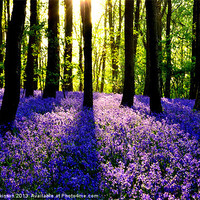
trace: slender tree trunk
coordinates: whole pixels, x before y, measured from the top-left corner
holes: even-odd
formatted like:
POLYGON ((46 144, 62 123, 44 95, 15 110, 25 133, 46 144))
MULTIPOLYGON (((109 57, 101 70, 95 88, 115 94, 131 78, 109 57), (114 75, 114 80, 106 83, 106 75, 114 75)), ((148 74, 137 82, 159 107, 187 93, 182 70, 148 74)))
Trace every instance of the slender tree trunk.
POLYGON ((13 3, 13 7, 12 18, 10 22, 9 22, 7 38, 6 45, 5 71, 5 90, 3 98, 3 100, 0 112, 0 125, 7 125, 9 129, 11 128, 14 121, 19 102, 20 96, 20 86, 21 64, 21 43, 24 26, 25 16, 26 0, 14 0, 13 3))
POLYGON ((150 96, 150 55, 149 51, 150 53, 150 49, 149 40, 150 42, 149 29, 151 27, 147 26, 146 37, 146 42, 147 40, 145 47, 146 45, 146 69, 145 82, 144 95, 146 96, 150 96))
POLYGON ((171 0, 168 0, 168 9, 167 20, 166 37, 166 45, 167 57, 166 74, 165 91, 165 96, 166 98, 170 98, 170 84, 172 71, 171 60, 171 42, 170 27, 171 21, 172 7, 171 0))
POLYGON ((194 0, 193 11, 193 19, 192 30, 193 34, 192 43, 192 64, 190 80, 190 99, 195 99, 196 97, 197 91, 197 87, 195 75, 195 71, 196 55, 196 36, 197 38, 196 31, 197 15, 197 1, 199 0, 194 0))
POLYGON ((194 108, 194 109, 199 110, 200 110, 200 79, 199 81, 200 77, 200 1, 198 0, 197 1, 196 3, 197 7, 197 14, 196 12, 197 16, 196 29, 196 37, 197 35, 196 40, 196 64, 195 68, 196 66, 195 76, 197 83, 196 82, 197 86, 197 94, 195 103, 194 108))
POLYGON ((31 0, 31 7, 30 12, 31 10, 30 23, 30 29, 31 33, 29 37, 28 55, 26 70, 26 80, 25 85, 26 93, 26 97, 33 96, 34 90, 34 68, 38 67, 37 66, 37 57, 36 53, 34 49, 36 48, 36 27, 38 23, 37 22, 37 0, 31 0))
POLYGON ((63 89, 69 91, 73 91, 73 87, 72 72, 72 31, 73 15, 72 11, 73 9, 73 5, 72 0, 65 0, 65 53, 64 58, 65 62, 64 71, 64 84, 63 89))
POLYGON ((3 27, 2 25, 3 11, 3 0, 0 0, 0 62, 4 61, 3 60, 2 48, 3 40, 3 29, 2 31, 3 27))
MULTIPOLYGON (((139 29, 139 24, 140 10, 140 6, 141 0, 137 0, 136 3, 135 18, 135 25, 134 29, 135 29, 133 37, 133 44, 134 44, 133 46, 134 52, 133 56, 135 57, 136 55, 137 49, 138 33, 139 29)), ((135 58, 134 59, 134 66, 135 64, 135 58)))
POLYGON ((162 58, 163 54, 162 49, 162 42, 161 44, 162 38, 162 20, 161 11, 162 13, 161 9, 162 5, 161 7, 161 0, 156 0, 157 4, 156 5, 157 11, 156 9, 156 14, 157 28, 158 44, 158 53, 159 65, 159 69, 158 71, 160 79, 159 82, 160 80, 160 92, 162 96, 162 85, 163 87, 162 72, 161 67, 163 63, 162 62, 162 58))
POLYGON ((162 68, 163 64, 162 59, 163 59, 162 42, 162 29, 163 31, 162 19, 166 10, 167 4, 167 0, 156 0, 156 17, 157 27, 158 43, 158 51, 159 55, 158 53, 159 59, 159 69, 158 71, 159 75, 159 79, 160 91, 162 97, 163 80, 162 77, 162 68), (162 7, 162 3, 164 2, 164 4, 162 7))
POLYGON ((104 42, 103 51, 103 55, 102 70, 101 85, 100 92, 102 93, 104 90, 105 74, 106 60, 106 55, 107 39, 107 20, 108 4, 108 0, 106 3, 105 9, 104 24, 104 42))
POLYGON ((130 107, 133 106, 134 96, 135 89, 134 76, 134 57, 133 55, 134 51, 133 44, 134 46, 133 29, 133 18, 134 4, 134 0, 125 0, 125 77, 124 84, 123 95, 121 105, 130 107))
POLYGON ((119 0, 119 23, 118 27, 119 25, 118 30, 116 41, 116 46, 117 52, 119 55, 119 51, 121 36, 121 31, 122 27, 121 29, 122 25, 122 7, 121 0, 119 0))
MULTIPOLYGON (((118 65, 120 53, 121 34, 122 28, 122 19, 123 21, 122 12, 122 4, 121 0, 119 0, 119 22, 117 35, 116 39, 115 60, 115 66, 116 70, 114 71, 116 71, 115 75, 116 79, 116 85, 115 83, 113 92, 118 92, 118 94, 121 90, 121 87, 119 87, 118 83, 119 63, 118 65)), ((123 84, 123 80, 124 79, 120 80, 120 84, 122 82, 123 84)))
POLYGON ((96 92, 100 91, 99 90, 99 82, 101 70, 101 67, 103 58, 103 54, 102 54, 98 63, 98 67, 99 66, 96 71, 96 92))
POLYGON ((102 65, 102 74, 101 81, 100 92, 103 93, 104 89, 105 75, 105 64, 106 66, 105 62, 106 64, 105 53, 104 55, 102 65))
MULTIPOLYGON (((41 56, 41 49, 42 39, 42 35, 40 34, 40 30, 42 29, 40 29, 36 31, 36 44, 35 42, 36 48, 34 49, 34 53, 36 53, 34 68, 35 69, 33 85, 34 85, 34 90, 37 90, 38 88, 39 80, 40 74, 39 76, 38 69, 40 72, 39 61, 40 63, 39 59, 41 56)), ((38 25, 39 25, 39 21, 38 12, 37 13, 37 19, 36 17, 37 21, 36 20, 37 24, 38 25)))
POLYGON ((52 97, 56 98, 56 91, 59 90, 59 79, 60 75, 59 58, 59 44, 58 33, 59 13, 59 1, 57 0, 49 0, 49 11, 48 18, 49 16, 48 23, 48 60, 46 76, 46 82, 44 91, 43 96, 43 98, 52 97))
POLYGON ((91 0, 85 0, 84 13, 85 13, 84 16, 84 51, 85 62, 84 63, 85 67, 84 74, 84 97, 83 106, 85 107, 92 108, 93 106, 93 96, 92 77, 92 31, 91 12, 91 0))
POLYGON ((93 81, 94 79, 96 83, 96 73, 95 72, 97 68, 98 70, 98 66, 96 65, 98 65, 98 61, 99 57, 98 56, 98 52, 96 48, 93 52, 94 56, 93 67, 92 66, 93 72, 92 71, 93 77, 93 81))
POLYGON ((147 23, 147 25, 149 29, 149 34, 150 38, 149 42, 150 52, 149 51, 150 57, 150 109, 152 113, 158 113, 162 112, 161 100, 160 87, 159 82, 160 84, 159 69, 159 59, 158 40, 157 30, 156 15, 156 0, 146 0, 147 23))
POLYGON ((116 92, 117 76, 118 67, 116 61, 117 63, 116 52, 116 43, 114 33, 115 35, 114 25, 114 21, 113 17, 114 19, 113 12, 113 5, 112 0, 108 0, 108 7, 109 23, 110 37, 111 53, 111 57, 112 73, 112 78, 113 92, 116 92))
MULTIPOLYGON (((119 17, 118 26, 118 30, 116 40, 116 50, 115 48, 116 56, 116 60, 117 58, 118 60, 119 52, 121 37, 122 23, 122 5, 121 0, 119 0, 119 17)), ((118 70, 117 59, 116 61, 115 60, 117 69, 118 70)), ((116 79, 118 76, 118 71, 115 72, 117 73, 116 75, 116 79)))
POLYGON ((135 24, 134 28, 133 41, 133 68, 135 68, 136 58, 137 48, 138 38, 139 24, 140 10, 140 6, 141 0, 137 0, 136 2, 135 17, 135 24))
POLYGON ((82 40, 83 42, 83 27, 81 21, 80 23, 80 34, 79 49, 79 81, 80 79, 79 87, 79 91, 83 91, 83 82, 82 78, 83 70, 83 49, 82 44, 83 46, 82 42, 83 44, 82 40))
MULTIPOLYGON (((3 37, 2 24, 3 8, 3 0, 0 0, 0 74, 3 73, 3 37)), ((3 78, 2 80, 0 76, 0 88, 3 88, 3 78)))
POLYGON ((83 39, 84 31, 84 26, 85 16, 84 18, 85 14, 85 8, 84 1, 82 0, 80 0, 80 10, 82 22, 80 22, 80 37, 79 52, 79 62, 80 78, 79 91, 83 91, 83 86, 84 88, 82 77, 84 69, 83 68, 83 41, 84 37, 83 39))
POLYGON ((7 0, 7 17, 9 23, 10 20, 10 0, 7 0))

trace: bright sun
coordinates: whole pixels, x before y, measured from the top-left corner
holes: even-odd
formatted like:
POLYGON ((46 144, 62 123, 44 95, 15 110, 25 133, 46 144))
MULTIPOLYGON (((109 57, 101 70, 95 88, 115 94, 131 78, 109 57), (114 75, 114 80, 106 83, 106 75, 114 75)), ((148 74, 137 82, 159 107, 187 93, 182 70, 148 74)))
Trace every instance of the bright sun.
MULTIPOLYGON (((92 20, 93 22, 97 22, 100 17, 102 13, 103 8, 103 4, 104 0, 91 0, 92 4, 92 20)), ((76 9, 80 9, 80 0, 73 0, 73 8, 75 12, 76 14, 78 10, 76 9)))

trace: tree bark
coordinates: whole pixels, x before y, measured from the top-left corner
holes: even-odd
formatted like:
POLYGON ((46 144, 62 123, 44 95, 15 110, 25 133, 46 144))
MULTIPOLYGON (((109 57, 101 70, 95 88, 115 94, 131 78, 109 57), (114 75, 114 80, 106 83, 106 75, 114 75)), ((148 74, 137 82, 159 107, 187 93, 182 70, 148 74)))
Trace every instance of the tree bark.
POLYGON ((193 16, 192 33, 193 34, 192 41, 192 65, 190 75, 191 75, 190 78, 190 99, 194 99, 196 98, 197 90, 197 84, 195 76, 195 71, 196 55, 196 36, 197 38, 196 31, 197 15, 197 0, 194 0, 193 9, 193 16))
POLYGON ((156 19, 157 27, 158 43, 158 50, 159 66, 159 71, 158 69, 159 77, 160 93, 162 97, 163 80, 162 77, 162 68, 163 64, 162 59, 163 59, 162 42, 162 29, 163 31, 162 19, 166 10, 167 4, 167 0, 156 0, 156 19), (164 4, 162 7, 162 2, 164 2, 164 4))
POLYGON ((56 98, 56 91, 59 90, 59 79, 60 75, 59 58, 59 44, 58 33, 59 13, 59 1, 57 0, 49 0, 48 27, 48 60, 46 76, 46 82, 44 91, 43 96, 43 98, 52 97, 56 98))
POLYGON ((37 61, 38 63, 37 57, 38 57, 35 49, 37 48, 36 46, 37 44, 36 39, 37 41, 36 30, 36 26, 38 25, 37 16, 37 0, 31 0, 31 6, 30 13, 31 11, 30 22, 30 32, 31 32, 29 37, 28 56, 26 70, 26 80, 25 85, 26 93, 26 97, 33 96, 34 92, 34 69, 37 68, 37 61))
POLYGON ((134 4, 134 0, 125 0, 125 78, 124 82, 123 95, 121 105, 130 107, 133 106, 134 96, 135 89, 134 76, 134 51, 133 44, 134 46, 133 29, 133 18, 134 4))
POLYGON ((147 24, 149 31, 150 40, 149 41, 150 53, 149 51, 150 59, 150 109, 152 113, 160 113, 162 112, 161 99, 160 89, 160 85, 159 69, 159 61, 158 42, 157 24, 156 21, 156 0, 146 0, 147 23, 147 24))
POLYGON ((172 71, 171 60, 171 42, 170 27, 171 21, 172 7, 171 0, 168 0, 168 10, 167 19, 166 36, 166 49, 167 57, 166 74, 165 91, 165 96, 166 98, 170 98, 170 84, 172 71))
POLYGON ((73 9, 73 5, 72 0, 65 0, 65 44, 64 65, 64 82, 63 89, 67 91, 73 91, 73 87, 72 72, 72 31, 73 15, 72 11, 73 9))
POLYGON ((195 74, 195 78, 197 82, 196 85, 197 83, 197 94, 195 103, 194 108, 194 109, 199 110, 200 110, 200 79, 199 81, 200 75, 200 1, 197 0, 196 5, 197 3, 197 14, 196 12, 197 16, 196 29, 196 37, 197 35, 196 40, 196 64, 195 68, 196 68, 195 74))
POLYGON ((150 96, 150 53, 149 55, 150 49, 149 41, 150 39, 149 32, 149 28, 151 27, 147 26, 146 37, 146 46, 145 44, 146 48, 146 69, 145 82, 144 95, 146 96, 150 96))
POLYGON ((93 96, 92 77, 92 31, 91 12, 91 0, 85 0, 84 9, 84 32, 84 55, 85 59, 84 63, 85 67, 84 74, 84 97, 83 106, 85 107, 92 108, 93 106, 93 96))
POLYGON ((114 34, 115 34, 114 24, 113 5, 112 0, 108 0, 108 11, 109 23, 110 39, 111 55, 112 74, 112 88, 113 92, 116 92, 116 88, 117 80, 118 70, 116 54, 116 42, 114 34))
POLYGON ((9 23, 7 36, 6 47, 6 56, 4 66, 5 64, 5 90, 3 98, 3 100, 0 112, 0 125, 5 125, 10 129, 12 126, 14 121, 18 106, 20 97, 20 86, 21 64, 21 44, 22 36, 24 28, 25 16, 26 0, 14 0, 13 3, 13 9, 11 21, 9 23))
POLYGON ((107 39, 107 18, 108 6, 108 2, 107 0, 105 7, 104 23, 104 44, 103 49, 103 53, 102 57, 103 55, 102 70, 102 74, 101 81, 100 92, 102 93, 104 90, 105 74, 106 60, 106 55, 107 39))
MULTIPOLYGON (((2 72, 3 74, 3 45, 2 47, 3 43, 3 37, 2 24, 3 8, 3 0, 0 0, 0 76, 2 72)), ((3 88, 3 78, 0 77, 0 88, 3 88)))
POLYGON ((84 31, 84 26, 85 16, 84 18, 85 14, 85 8, 84 1, 82 0, 80 0, 80 7, 81 19, 82 19, 80 23, 80 35, 79 50, 79 72, 80 78, 79 91, 83 91, 84 87, 82 76, 83 72, 84 72, 83 65, 83 41, 84 37, 83 39, 84 31))
POLYGON ((80 34, 79 49, 79 81, 80 79, 79 87, 79 91, 83 91, 83 82, 82 78, 83 70, 83 49, 82 44, 83 46, 82 42, 83 44, 82 40, 83 42, 83 29, 82 22, 80 22, 80 34))
POLYGON ((134 54, 133 52, 134 60, 134 67, 135 65, 135 60, 137 49, 138 34, 139 28, 139 24, 140 10, 140 6, 141 0, 137 0, 136 3, 135 18, 135 26, 134 28, 135 32, 134 30, 133 41, 133 50, 134 54))
POLYGON ((7 0, 7 19, 9 23, 10 20, 10 0, 7 0))

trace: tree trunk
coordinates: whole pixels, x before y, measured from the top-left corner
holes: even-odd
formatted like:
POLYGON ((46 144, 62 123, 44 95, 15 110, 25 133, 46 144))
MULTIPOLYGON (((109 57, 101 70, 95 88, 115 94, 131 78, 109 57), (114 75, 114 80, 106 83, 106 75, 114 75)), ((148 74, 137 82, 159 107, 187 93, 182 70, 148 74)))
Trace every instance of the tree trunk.
POLYGON ((36 43, 37 45, 36 38, 37 38, 36 34, 36 27, 38 23, 37 20, 37 0, 31 0, 31 7, 30 12, 31 10, 30 23, 30 30, 31 32, 29 38, 28 54, 26 70, 26 80, 25 85, 26 93, 26 97, 33 96, 34 92, 34 68, 37 68, 37 55, 34 49, 36 48, 36 43))
POLYGON ((163 31, 162 19, 166 10, 167 4, 167 0, 156 0, 156 17, 157 27, 158 43, 158 49, 159 67, 158 74, 159 72, 159 77, 160 93, 162 97, 163 80, 162 77, 162 68, 163 64, 162 59, 163 61, 162 43, 162 29, 163 31), (164 4, 162 7, 162 2, 164 2, 164 4))
POLYGON ((194 108, 194 109, 199 110, 200 110, 200 79, 199 81, 200 75, 200 1, 197 0, 196 5, 197 3, 197 14, 196 31, 196 37, 197 35, 196 40, 196 64, 195 68, 196 66, 195 76, 197 83, 197 94, 195 103, 194 108))
POLYGON ((9 22, 7 38, 6 44, 6 48, 5 69, 5 90, 3 98, 3 100, 0 112, 0 124, 8 126, 9 130, 11 128, 14 121, 19 102, 20 96, 20 86, 21 64, 21 43, 24 26, 25 16, 26 0, 14 0, 13 3, 13 7, 12 18, 10 22, 9 22))
POLYGON ((84 14, 85 16, 84 1, 82 0, 80 0, 80 10, 82 22, 81 20, 80 25, 80 35, 79 50, 79 72, 80 78, 79 91, 83 91, 83 81, 82 77, 84 69, 83 68, 83 41, 84 27, 84 23, 85 19, 84 14))
POLYGON ((152 113, 158 113, 162 112, 161 99, 160 89, 160 85, 159 69, 159 61, 158 42, 157 26, 156 19, 156 0, 146 0, 147 23, 147 24, 149 31, 150 40, 149 41, 150 53, 149 51, 150 59, 150 109, 152 113))
POLYGON ((83 49, 82 45, 84 44, 82 44, 83 38, 83 27, 81 21, 80 23, 80 35, 79 50, 79 81, 80 79, 79 87, 79 91, 83 91, 83 82, 82 78, 83 70, 83 49))
POLYGON ((63 89, 69 91, 73 91, 73 87, 72 72, 72 26, 73 20, 72 15, 73 17, 72 9, 73 11, 73 5, 72 0, 65 0, 65 44, 64 67, 64 82, 63 89))
POLYGON ((138 35, 139 29, 140 23, 139 25, 140 10, 140 6, 141 0, 137 0, 136 2, 135 17, 135 24, 134 28, 133 41, 133 56, 132 54, 133 58, 133 67, 135 70, 136 56, 137 51, 138 35))
POLYGON ((118 31, 116 39, 116 49, 118 54, 119 54, 119 50, 121 37, 121 31, 122 27, 121 29, 122 25, 122 7, 121 0, 119 0, 119 21, 118 25, 119 23, 118 27, 118 31))
POLYGON ((85 107, 92 108, 93 106, 93 96, 92 77, 92 31, 91 12, 91 0, 85 0, 84 9, 84 32, 84 55, 85 59, 84 66, 85 64, 84 77, 84 97, 83 106, 85 107))
POLYGON ((192 62, 190 81, 190 99, 194 99, 196 98, 197 90, 197 85, 195 75, 195 71, 196 55, 196 36, 197 38, 196 31, 197 15, 197 0, 194 0, 193 11, 193 16, 192 33, 193 34, 192 41, 192 62))
POLYGON ((150 49, 149 41, 150 39, 149 32, 149 28, 151 27, 147 26, 146 37, 146 46, 145 44, 146 48, 146 69, 145 82, 144 95, 146 96, 150 96, 150 53, 149 55, 150 49))
POLYGON ((171 44, 170 27, 171 21, 172 7, 171 0, 168 0, 168 9, 167 20, 166 37, 166 49, 167 57, 166 74, 165 91, 165 96, 166 98, 170 98, 170 84, 172 71, 171 60, 171 44))
POLYGON ((139 16, 140 12, 140 6, 141 0, 137 0, 136 4, 135 17, 135 25, 134 29, 135 29, 133 37, 133 47, 134 51, 133 49, 134 54, 133 52, 134 60, 134 67, 135 65, 135 60, 137 49, 138 34, 139 28, 139 20, 140 14, 139 16))
POLYGON ((133 43, 134 45, 133 30, 133 18, 134 4, 134 0, 125 0, 125 78, 124 82, 123 95, 121 105, 130 107, 133 106, 134 96, 135 89, 134 76, 134 52, 133 43))
POLYGON ((96 92, 99 92, 99 82, 101 70, 101 68, 103 57, 103 52, 98 63, 97 64, 98 68, 97 66, 96 75, 96 92))
POLYGON ((60 75, 59 58, 59 44, 58 33, 59 13, 59 1, 57 0, 49 0, 49 11, 48 15, 49 19, 48 20, 48 60, 46 76, 46 82, 44 91, 43 96, 43 98, 52 97, 56 98, 56 91, 59 90, 59 79, 60 75))
POLYGON ((9 24, 10 18, 10 0, 7 0, 7 18, 9 24))
MULTIPOLYGON (((2 47, 3 43, 3 37, 2 24, 3 8, 3 0, 0 0, 0 76, 2 72, 3 74, 3 45, 2 47)), ((3 88, 3 79, 4 78, 0 77, 0 88, 3 88)))
POLYGON ((100 92, 102 93, 104 90, 105 72, 106 60, 106 55, 107 39, 107 20, 108 4, 108 0, 106 3, 105 9, 104 24, 104 44, 103 49, 103 53, 102 57, 103 55, 102 70, 102 74, 101 81, 100 92))
POLYGON ((108 7, 109 23, 110 37, 111 57, 112 73, 112 83, 113 87, 112 88, 113 92, 116 92, 117 76, 118 66, 117 66, 116 49, 116 43, 114 34, 115 34, 114 26, 113 11, 113 5, 112 0, 108 0, 108 7))

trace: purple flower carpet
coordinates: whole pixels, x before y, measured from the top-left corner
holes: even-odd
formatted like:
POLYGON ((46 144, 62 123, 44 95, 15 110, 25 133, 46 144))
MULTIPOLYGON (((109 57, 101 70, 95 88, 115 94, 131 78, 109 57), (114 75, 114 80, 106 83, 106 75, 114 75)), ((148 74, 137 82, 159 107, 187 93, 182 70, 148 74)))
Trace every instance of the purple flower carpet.
MULTIPOLYGON (((58 92, 56 98, 42 99, 40 91, 35 91, 34 97, 27 98, 21 97, 14 128, 13 133, 7 132, 5 138, 0 137, 0 195, 11 195, 11 200, 14 195, 19 194, 28 199, 39 196, 45 199, 60 199, 62 194, 62 199, 139 199, 151 200, 200 199, 200 112, 193 111, 194 100, 162 98, 163 114, 150 114, 149 97, 135 96, 133 108, 120 107, 122 95, 118 94, 108 94, 94 93, 94 109, 82 109, 83 93, 79 92, 68 92, 64 99, 62 92, 58 92)), ((3 96, 3 90, 0 90, 0 103, 3 96)))

